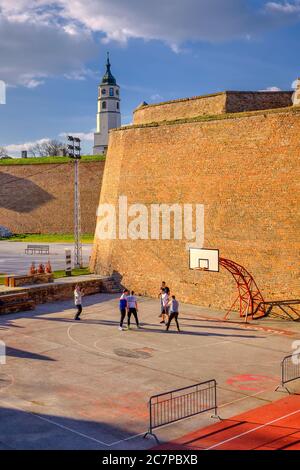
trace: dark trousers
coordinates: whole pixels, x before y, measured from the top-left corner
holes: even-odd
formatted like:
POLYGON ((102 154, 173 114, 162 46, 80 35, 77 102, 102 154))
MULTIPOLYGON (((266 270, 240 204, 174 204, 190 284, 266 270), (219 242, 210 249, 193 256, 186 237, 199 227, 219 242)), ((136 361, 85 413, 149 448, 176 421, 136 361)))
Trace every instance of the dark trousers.
POLYGON ((76 305, 77 311, 76 316, 75 314, 75 318, 79 318, 81 313, 82 313, 82 305, 80 304, 81 305, 76 305))
POLYGON ((176 326, 177 326, 177 330, 180 331, 178 320, 178 317, 179 313, 177 312, 172 312, 169 314, 169 318, 166 328, 166 330, 168 330, 170 325, 173 318, 175 318, 176 326))
POLYGON ((136 325, 139 326, 139 324, 137 312, 136 308, 129 308, 128 315, 128 326, 130 326, 130 321, 131 315, 132 313, 134 317, 136 322, 136 325))
POLYGON ((124 326, 123 325, 124 320, 126 315, 126 308, 122 309, 120 309, 121 318, 120 319, 120 327, 124 326))

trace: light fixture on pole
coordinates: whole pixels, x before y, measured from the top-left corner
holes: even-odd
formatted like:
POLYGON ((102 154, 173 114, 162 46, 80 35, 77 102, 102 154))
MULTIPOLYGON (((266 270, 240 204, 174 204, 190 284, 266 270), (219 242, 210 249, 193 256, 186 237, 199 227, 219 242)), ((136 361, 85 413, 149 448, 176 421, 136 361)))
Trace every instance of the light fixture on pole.
POLYGON ((68 151, 68 156, 74 159, 75 166, 74 167, 74 237, 75 241, 74 250, 74 266, 77 268, 82 268, 82 256, 81 233, 81 221, 80 198, 79 171, 79 161, 81 158, 80 151, 81 153, 80 139, 69 135, 68 138, 69 143, 67 147, 68 151))

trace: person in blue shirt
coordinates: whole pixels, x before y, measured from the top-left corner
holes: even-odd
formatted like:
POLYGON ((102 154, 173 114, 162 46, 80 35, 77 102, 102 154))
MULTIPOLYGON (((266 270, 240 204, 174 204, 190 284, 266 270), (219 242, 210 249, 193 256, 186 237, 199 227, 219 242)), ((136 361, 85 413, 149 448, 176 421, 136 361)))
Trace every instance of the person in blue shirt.
POLYGON ((127 307, 127 297, 129 293, 130 292, 126 289, 124 289, 119 301, 119 307, 121 316, 120 321, 119 330, 122 331, 123 331, 123 323, 126 315, 127 307))

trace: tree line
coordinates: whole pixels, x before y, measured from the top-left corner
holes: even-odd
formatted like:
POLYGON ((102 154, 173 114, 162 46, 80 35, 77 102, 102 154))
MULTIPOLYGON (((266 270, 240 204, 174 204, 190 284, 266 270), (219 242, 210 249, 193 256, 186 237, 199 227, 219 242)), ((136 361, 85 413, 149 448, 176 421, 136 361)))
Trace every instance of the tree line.
MULTIPOLYGON (((64 156, 66 153, 66 148, 67 150, 66 144, 54 139, 49 140, 39 143, 33 144, 27 148, 28 155, 31 157, 38 157, 59 156, 64 156)), ((0 159, 11 158, 8 153, 6 148, 0 145, 0 159)))

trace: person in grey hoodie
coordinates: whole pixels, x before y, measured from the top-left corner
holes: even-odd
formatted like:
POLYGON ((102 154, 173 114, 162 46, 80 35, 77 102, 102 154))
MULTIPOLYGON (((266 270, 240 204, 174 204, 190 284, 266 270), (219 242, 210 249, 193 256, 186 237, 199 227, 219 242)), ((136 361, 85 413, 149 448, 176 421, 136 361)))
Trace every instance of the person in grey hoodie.
POLYGON ((169 303, 170 310, 168 322, 166 327, 166 331, 168 331, 172 320, 174 318, 175 320, 178 332, 180 332, 179 323, 178 324, 179 308, 179 302, 176 300, 175 295, 172 295, 171 299, 169 303))

